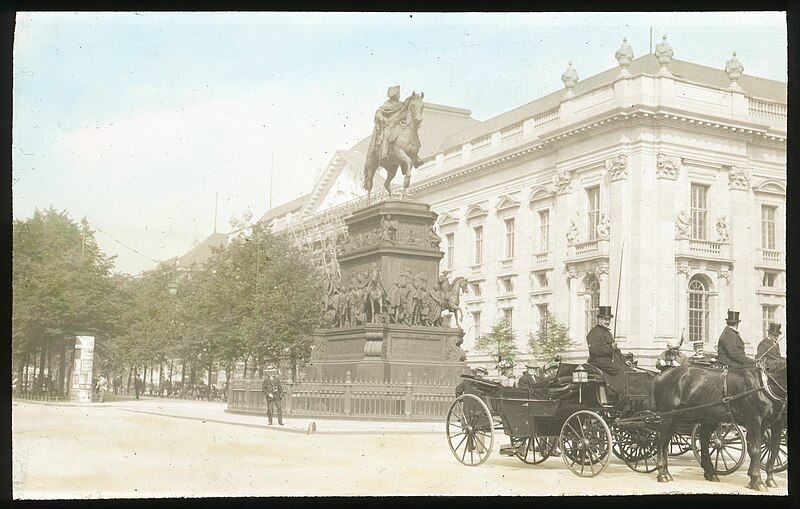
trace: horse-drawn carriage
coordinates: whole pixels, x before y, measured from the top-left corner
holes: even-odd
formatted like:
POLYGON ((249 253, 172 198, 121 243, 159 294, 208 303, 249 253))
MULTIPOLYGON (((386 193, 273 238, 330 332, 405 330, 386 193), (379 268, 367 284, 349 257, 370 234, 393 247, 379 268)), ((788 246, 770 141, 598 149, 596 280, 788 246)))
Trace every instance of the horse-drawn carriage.
MULTIPOLYGON (((719 402, 655 412, 653 396, 655 372, 637 368, 625 374, 624 391, 615 398, 610 397, 602 372, 589 364, 578 365, 561 363, 555 377, 538 383, 530 389, 502 387, 499 383, 464 374, 464 391, 451 405, 447 415, 446 432, 450 449, 456 458, 465 465, 476 466, 486 461, 492 452, 495 432, 501 430, 510 437, 512 453, 525 463, 537 464, 558 453, 571 471, 579 476, 594 477, 607 467, 612 454, 623 460, 632 470, 649 474, 659 468, 658 448, 661 442, 657 439, 663 417, 672 421, 678 416, 696 413, 711 407, 728 405, 759 391, 753 390, 719 398, 719 402)), ((665 446, 669 455, 676 456, 692 450, 702 466, 704 446, 710 460, 703 469, 707 479, 715 480, 716 476, 732 473, 742 465, 748 447, 744 428, 732 422, 718 421, 714 430, 706 429, 704 438, 701 422, 713 422, 698 415, 697 420, 687 419, 690 424, 668 429, 671 439, 665 446)), ((760 466, 767 471, 769 486, 773 472, 784 471, 787 465, 784 406, 782 442, 775 455, 773 468, 768 468, 773 425, 764 430, 760 457, 767 463, 760 466)), ((659 472, 659 481, 672 480, 663 474, 659 472)), ((759 489, 756 482, 752 481, 750 486, 759 489)), ((666 457, 661 468, 666 472, 666 457)))

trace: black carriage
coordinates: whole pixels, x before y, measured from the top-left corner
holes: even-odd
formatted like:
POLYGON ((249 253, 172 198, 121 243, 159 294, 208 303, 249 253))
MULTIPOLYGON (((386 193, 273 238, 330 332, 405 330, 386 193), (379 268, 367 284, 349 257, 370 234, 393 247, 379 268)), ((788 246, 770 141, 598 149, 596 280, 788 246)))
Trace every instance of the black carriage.
POLYGON ((456 458, 465 465, 478 466, 487 460, 493 448, 495 430, 502 430, 510 439, 513 454, 525 463, 539 464, 558 452, 571 472, 584 477, 592 477, 602 472, 607 466, 613 453, 633 469, 642 473, 655 471, 654 428, 648 426, 647 404, 654 372, 639 369, 625 374, 625 392, 617 400, 610 399, 602 372, 593 366, 561 363, 555 378, 537 383, 532 389, 506 388, 495 382, 464 375, 464 393, 456 398, 448 411, 446 429, 450 448, 456 458))

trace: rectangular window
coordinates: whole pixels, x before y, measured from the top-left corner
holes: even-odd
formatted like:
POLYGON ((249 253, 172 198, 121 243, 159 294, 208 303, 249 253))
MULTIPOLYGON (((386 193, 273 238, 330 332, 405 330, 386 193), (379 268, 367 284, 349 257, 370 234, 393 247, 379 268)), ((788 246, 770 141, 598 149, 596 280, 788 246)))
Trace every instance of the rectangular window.
POLYGON ((503 222, 505 222, 506 231, 505 254, 506 259, 514 257, 514 218, 511 219, 507 219, 503 222))
POLYGON ((539 331, 543 333, 546 332, 547 324, 549 313, 548 304, 537 304, 538 318, 538 327, 539 331))
POLYGON ((548 210, 539 211, 540 229, 539 252, 548 252, 550 248, 549 243, 549 208, 548 210))
POLYGON ((710 311, 709 302, 709 293, 705 283, 698 279, 694 279, 689 282, 688 297, 688 338, 691 342, 700 341, 705 342, 709 340, 709 315, 710 311))
POLYGON ((446 236, 446 250, 447 248, 446 257, 447 270, 452 270, 454 261, 454 233, 447 233, 446 236))
POLYGON ((474 264, 477 265, 482 264, 482 248, 483 226, 478 226, 474 228, 474 249, 475 247, 474 255, 474 264))
POLYGON ((769 325, 769 323, 774 322, 775 320, 776 311, 778 306, 772 305, 762 305, 762 338, 766 336, 769 325))
POLYGON ((599 187, 595 187, 587 189, 588 207, 588 216, 587 221, 588 231, 587 240, 596 240, 598 236, 597 232, 597 228, 600 218, 600 191, 599 187))
POLYGON ((472 314, 474 322, 474 330, 475 338, 477 338, 481 336, 481 312, 477 311, 473 311, 472 314))
POLYGON ((544 289, 549 287, 549 282, 547 274, 547 271, 536 272, 536 277, 537 283, 539 287, 544 289))
POLYGON ((511 277, 507 277, 501 279, 502 288, 504 292, 509 293, 514 291, 514 287, 512 278, 511 277))
POLYGON ((481 287, 480 283, 470 283, 470 287, 473 293, 476 297, 480 297, 482 293, 481 292, 481 287))
POLYGON ((777 282, 777 273, 774 272, 764 271, 762 282, 762 287, 775 287, 777 282))
POLYGON ((762 249, 776 250, 775 220, 776 212, 776 207, 762 205, 761 210, 761 236, 762 240, 761 245, 762 249))
POLYGON ((691 238, 703 240, 707 239, 707 197, 708 187, 696 184, 691 184, 691 238))
POLYGON ((503 309, 503 314, 510 327, 514 328, 513 327, 513 309, 511 308, 505 308, 507 309, 503 309))

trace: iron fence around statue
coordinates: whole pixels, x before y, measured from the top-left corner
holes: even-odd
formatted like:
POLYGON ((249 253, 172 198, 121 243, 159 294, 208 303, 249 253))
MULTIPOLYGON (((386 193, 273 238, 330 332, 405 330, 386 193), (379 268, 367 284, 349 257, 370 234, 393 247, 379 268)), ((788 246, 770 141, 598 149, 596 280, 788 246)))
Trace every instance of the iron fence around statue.
MULTIPOLYGON (((446 385, 350 381, 310 382, 293 383, 283 382, 285 393, 282 401, 284 415, 298 417, 319 417, 394 420, 436 420, 445 417, 454 396, 454 386, 446 385)), ((266 401, 261 389, 262 380, 235 380, 230 383, 227 412, 266 415, 266 401)))

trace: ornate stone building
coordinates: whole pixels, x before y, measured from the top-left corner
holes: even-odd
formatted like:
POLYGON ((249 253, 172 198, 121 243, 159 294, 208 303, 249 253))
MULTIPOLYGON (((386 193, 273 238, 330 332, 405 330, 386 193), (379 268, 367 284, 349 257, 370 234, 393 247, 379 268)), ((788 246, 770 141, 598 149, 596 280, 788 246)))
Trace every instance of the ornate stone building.
MULTIPOLYGON (((469 279, 469 291, 463 295, 465 347, 471 362, 489 361, 473 349, 474 340, 503 315, 511 320, 522 352, 527 352, 527 338, 549 313, 566 324, 580 348, 570 355, 580 359, 586 355, 584 338, 599 305, 613 305, 620 348, 637 353, 645 366, 685 329, 686 341, 704 341, 707 351, 715 348, 728 308, 742 312, 741 332, 752 355, 770 320, 785 323, 786 84, 745 74, 735 55, 720 70, 674 59, 665 38, 657 52, 634 59, 624 45, 617 54, 620 66, 585 79, 578 79, 579 61, 562 76, 565 88, 482 122, 469 118, 469 111, 426 104, 421 132, 423 165, 412 174, 413 199, 432 205, 441 239, 442 268, 469 279)), ((263 216, 275 229, 290 229, 298 240, 319 251, 340 227, 342 216, 359 207, 360 181, 368 138, 352 149, 338 151, 310 194, 263 216)), ((331 264, 332 254, 320 262, 331 264)))

